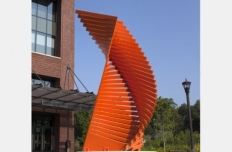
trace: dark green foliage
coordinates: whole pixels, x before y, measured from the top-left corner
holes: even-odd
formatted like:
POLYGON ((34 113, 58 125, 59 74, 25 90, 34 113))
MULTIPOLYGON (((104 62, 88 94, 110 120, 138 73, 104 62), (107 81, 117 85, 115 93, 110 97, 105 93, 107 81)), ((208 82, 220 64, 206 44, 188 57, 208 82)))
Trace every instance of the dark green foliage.
POLYGON ((154 129, 151 125, 150 123, 145 130, 144 134, 149 135, 151 135, 153 133, 153 129, 154 129))
MULTIPOLYGON (((195 104, 192 106, 190 106, 191 110, 192 121, 193 131, 196 131, 200 133, 200 100, 197 100, 195 104)), ((188 111, 187 106, 185 103, 181 105, 178 109, 178 113, 180 116, 184 124, 181 129, 181 130, 185 130, 189 128, 189 122, 188 111)))
POLYGON ((200 100, 197 100, 195 104, 191 107, 192 119, 193 131, 196 131, 200 133, 200 100))
POLYGON ((170 140, 173 135, 173 131, 175 130, 176 125, 175 121, 176 117, 175 112, 175 108, 177 107, 176 103, 173 102, 173 99, 171 99, 159 97, 157 101, 157 104, 156 109, 151 122, 152 124, 150 125, 155 127, 153 127, 154 133, 158 134, 158 138, 162 139, 163 142, 167 142, 168 139, 170 143, 171 141, 170 140))
MULTIPOLYGON (((152 119, 148 126, 145 130, 145 135, 144 137, 146 141, 144 145, 142 150, 150 151, 164 151, 164 142, 166 151, 173 150, 183 150, 190 151, 190 138, 188 112, 187 105, 183 104, 178 108, 175 102, 171 99, 159 97, 157 103, 156 109, 152 119)), ((193 126, 193 133, 194 143, 198 152, 200 151, 200 100, 197 100, 195 104, 190 107, 191 111, 193 126)))
POLYGON ((75 134, 75 138, 78 142, 79 141, 81 147, 83 146, 86 135, 88 128, 91 116, 91 112, 89 111, 79 110, 81 111, 76 111, 74 115, 74 124, 75 134))

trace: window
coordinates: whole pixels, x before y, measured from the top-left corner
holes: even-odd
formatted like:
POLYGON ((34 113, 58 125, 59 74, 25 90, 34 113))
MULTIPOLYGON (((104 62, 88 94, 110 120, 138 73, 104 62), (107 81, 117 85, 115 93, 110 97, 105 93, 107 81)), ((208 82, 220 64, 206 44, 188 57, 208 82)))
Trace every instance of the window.
POLYGON ((45 45, 46 34, 39 32, 37 32, 36 41, 36 52, 42 53, 46 54, 45 49, 45 47, 46 43, 45 45))
MULTIPOLYGON (((41 79, 44 81, 45 85, 45 86, 50 87, 54 87, 54 81, 41 79)), ((32 79, 32 84, 42 84, 40 85, 44 86, 43 82, 39 79, 33 78, 32 79)))
POLYGON ((31 46, 32 46, 31 51, 45 54, 55 56, 56 54, 55 50, 56 32, 56 2, 53 0, 32 0, 32 19, 31 27, 32 31, 31 46))
POLYGON ((35 33, 36 32, 32 31, 31 40, 32 47, 32 51, 35 51, 35 33))

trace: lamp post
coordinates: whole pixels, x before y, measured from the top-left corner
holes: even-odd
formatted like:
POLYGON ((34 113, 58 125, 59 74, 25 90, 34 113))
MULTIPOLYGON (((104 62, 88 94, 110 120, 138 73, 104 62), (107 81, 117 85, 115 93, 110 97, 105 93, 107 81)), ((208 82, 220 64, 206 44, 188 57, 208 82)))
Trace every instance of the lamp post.
POLYGON ((191 150, 191 152, 196 152, 194 148, 193 139, 192 123, 191 115, 191 111, 189 97, 190 88, 191 82, 187 81, 187 79, 185 79, 185 80, 182 84, 184 88, 186 95, 187 100, 187 104, 189 116, 190 131, 191 150))

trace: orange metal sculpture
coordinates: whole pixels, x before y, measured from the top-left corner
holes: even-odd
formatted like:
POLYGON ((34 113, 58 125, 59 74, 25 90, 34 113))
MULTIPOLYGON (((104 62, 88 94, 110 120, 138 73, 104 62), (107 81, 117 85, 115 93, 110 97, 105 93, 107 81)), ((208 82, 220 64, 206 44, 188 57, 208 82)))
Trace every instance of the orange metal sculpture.
POLYGON ((97 98, 88 130, 83 150, 88 151, 108 150, 112 151, 125 150, 140 150, 143 145, 143 138, 144 130, 152 117, 156 105, 157 93, 153 72, 150 65, 141 49, 124 25, 122 21, 117 20, 117 17, 77 10, 76 12, 83 23, 87 30, 99 46, 105 55, 106 59, 105 67, 99 89, 97 98))

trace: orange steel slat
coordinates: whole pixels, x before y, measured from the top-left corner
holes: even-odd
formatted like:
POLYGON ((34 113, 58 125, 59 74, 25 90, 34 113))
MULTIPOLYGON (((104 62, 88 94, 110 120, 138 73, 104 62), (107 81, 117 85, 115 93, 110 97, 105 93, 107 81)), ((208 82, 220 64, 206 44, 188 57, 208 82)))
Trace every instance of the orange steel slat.
POLYGON ((109 112, 125 115, 123 114, 132 115, 137 115, 138 112, 137 111, 125 110, 115 109, 111 109, 107 107, 100 107, 99 106, 98 111, 102 111, 100 110, 105 111, 111 111, 109 112))
MULTIPOLYGON (((127 124, 122 123, 108 120, 104 119, 92 119, 94 120, 90 123, 94 122, 92 123, 96 122, 100 122, 99 121, 107 125, 114 125, 120 128, 128 129, 132 128, 133 129, 138 129, 139 127, 139 123, 134 123, 133 125, 127 124)), ((93 127, 95 127, 94 125, 93 127)))
POLYGON ((137 128, 133 127, 135 128, 131 128, 127 129, 116 126, 109 125, 104 123, 105 124, 101 123, 93 122, 94 125, 100 127, 104 127, 110 130, 112 130, 127 134, 128 135, 136 134, 136 133, 138 129, 138 126, 137 128))
POLYGON ((78 17, 92 38, 101 50, 105 56, 106 61, 97 97, 88 130, 83 148, 83 150, 96 151, 101 151, 107 149, 111 151, 141 150, 143 143, 143 137, 144 131, 151 119, 156 106, 157 94, 156 81, 151 67, 147 58, 141 48, 125 25, 114 16, 100 14, 84 11, 76 10, 78 17))
MULTIPOLYGON (((96 113, 96 114, 101 115, 105 115, 110 117, 121 118, 129 120, 133 119, 133 118, 132 116, 132 119, 130 115, 124 115, 110 112, 99 111, 97 112, 96 113)), ((136 120, 139 118, 135 117, 134 118, 136 120)))

